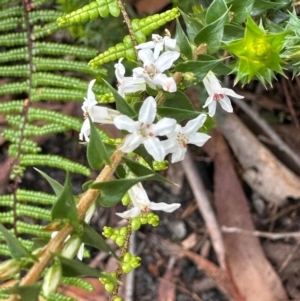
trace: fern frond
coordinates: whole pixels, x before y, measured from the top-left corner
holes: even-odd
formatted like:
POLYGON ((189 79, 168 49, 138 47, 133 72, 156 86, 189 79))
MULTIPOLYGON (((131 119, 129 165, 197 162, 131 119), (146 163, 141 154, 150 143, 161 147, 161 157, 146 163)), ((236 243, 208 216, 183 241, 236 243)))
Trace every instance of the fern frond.
POLYGON ((63 295, 59 293, 54 293, 46 297, 43 297, 48 301, 76 301, 76 299, 69 297, 63 295))
POLYGON ((20 156, 20 165, 25 167, 32 166, 44 166, 53 167, 66 170, 72 173, 78 173, 87 176, 91 175, 90 174, 90 170, 86 167, 80 164, 64 158, 60 156, 54 155, 31 154, 30 154, 24 154, 20 156))
POLYGON ((1 53, 0 59, 0 63, 9 62, 13 61, 24 60, 28 61, 29 57, 28 52, 28 48, 26 47, 23 47, 19 48, 6 51, 1 53))
POLYGON ((29 81, 25 80, 27 81, 19 82, 17 82, 9 83, 5 85, 0 86, 0 95, 13 94, 29 93, 29 81))
POLYGON ((9 31, 15 29, 17 29, 20 23, 20 20, 23 24, 22 20, 23 21, 22 19, 15 17, 10 17, 12 18, 8 18, 1 20, 0 21, 0 31, 9 31))
POLYGON ((46 238, 50 238, 51 234, 49 231, 45 231, 44 228, 44 226, 36 224, 29 224, 22 221, 17 221, 17 226, 19 235, 20 234, 27 234, 32 235, 37 237, 46 238))
POLYGON ((66 285, 70 285, 78 287, 90 292, 93 291, 94 287, 88 282, 80 278, 70 277, 64 277, 62 280, 62 284, 66 285))
MULTIPOLYGON (((16 195, 18 201, 21 202, 28 202, 45 205, 53 205, 56 200, 56 196, 51 194, 48 194, 43 192, 37 191, 33 191, 21 189, 18 189, 16 195)), ((1 200, 1 195, 0 197, 0 202, 1 200)))
POLYGON ((18 204, 16 210, 18 216, 23 216, 30 217, 35 219, 39 219, 47 221, 51 221, 51 214, 49 209, 40 208, 40 207, 18 204))
MULTIPOLYGON (((132 26, 137 43, 142 43, 146 41, 146 36, 151 34, 155 30, 159 28, 169 22, 177 18, 180 14, 178 8, 174 8, 163 13, 151 16, 141 19, 134 19, 132 22, 132 26)), ((104 64, 113 61, 117 60, 121 58, 125 58, 128 60, 136 60, 136 57, 133 43, 130 36, 124 36, 123 42, 111 47, 107 50, 91 60, 90 59, 89 65, 93 70, 104 64)))
POLYGON ((0 38, 0 46, 6 46, 10 47, 14 46, 25 45, 27 41, 27 37, 25 33, 12 33, 10 34, 1 35, 0 38))
POLYGON ((115 17, 118 17, 120 14, 120 9, 116 1, 117 0, 96 0, 71 13, 61 17, 57 19, 59 26, 63 27, 80 23, 90 20, 96 19, 99 15, 104 18, 110 14, 115 17))
MULTIPOLYGON (((0 19, 6 19, 12 17, 21 16, 22 14, 22 7, 13 5, 15 6, 13 6, 9 7, 4 10, 1 10, 0 13, 0 19)), ((8 0, 7 1, 7 2, 3 0, 1 2, 2 5, 12 2, 8 0)))
POLYGON ((47 88, 38 88, 32 90, 32 94, 31 101, 34 102, 44 100, 63 101, 82 101, 82 95, 83 95, 82 91, 71 90, 67 89, 47 88))
POLYGON ((13 66, 8 66, 0 67, 0 76, 3 77, 28 77, 30 72, 29 67, 29 65, 15 65, 13 66))

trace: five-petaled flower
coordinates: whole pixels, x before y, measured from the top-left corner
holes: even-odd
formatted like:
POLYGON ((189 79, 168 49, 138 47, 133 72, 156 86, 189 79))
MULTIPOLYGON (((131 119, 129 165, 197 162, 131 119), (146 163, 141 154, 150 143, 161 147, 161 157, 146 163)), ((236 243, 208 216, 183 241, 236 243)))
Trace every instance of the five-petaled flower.
POLYGON ((167 153, 172 153, 172 160, 171 158, 172 163, 180 161, 184 159, 185 154, 187 150, 187 144, 194 144, 200 147, 211 137, 204 133, 197 132, 202 125, 203 125, 205 121, 207 116, 205 114, 201 114, 196 118, 190 121, 183 127, 179 124, 177 124, 175 130, 169 136, 168 134, 168 139, 162 142, 164 146, 167 153))
POLYGON ((139 46, 134 47, 139 50, 144 49, 154 49, 154 58, 157 59, 159 55, 162 50, 176 50, 176 39, 171 39, 169 35, 162 37, 160 35, 156 34, 152 34, 152 41, 151 41, 137 45, 139 46))
POLYGON ((92 80, 89 84, 87 93, 87 97, 83 98, 85 99, 81 108, 83 109, 85 119, 81 128, 80 134, 79 135, 79 139, 81 140, 85 139, 88 143, 89 139, 90 131, 90 123, 88 118, 87 117, 89 116, 93 122, 108 124, 113 124, 113 121, 115 117, 119 115, 119 111, 113 110, 103 106, 97 106, 98 102, 96 100, 94 92, 93 93, 92 88, 96 80, 92 80))
POLYGON ((165 150, 160 140, 155 136, 164 136, 169 134, 175 129, 176 123, 176 119, 167 118, 163 118, 155 124, 152 124, 156 116, 156 103, 153 97, 149 96, 144 102, 139 111, 138 121, 134 121, 129 116, 123 115, 118 116, 114 119, 114 123, 117 128, 121 130, 125 130, 132 134, 126 136, 120 150, 126 153, 132 152, 134 150, 141 144, 145 144, 144 145, 147 151, 156 161, 162 161, 165 156, 165 150))
POLYGON ((119 216, 123 218, 133 218, 138 216, 142 213, 145 213, 150 211, 151 210, 159 210, 167 212, 172 212, 180 207, 179 203, 168 204, 163 202, 159 203, 152 202, 150 201, 146 192, 141 183, 138 183, 128 190, 128 193, 130 197, 133 207, 126 211, 122 213, 115 213, 119 216))
POLYGON ((134 77, 139 78, 143 78, 150 87, 151 88, 156 90, 157 86, 162 88, 164 90, 170 92, 176 92, 177 86, 175 81, 173 77, 169 77, 165 74, 163 72, 167 70, 172 66, 173 62, 179 58, 180 53, 176 51, 168 51, 164 52, 159 56, 155 58, 154 52, 150 49, 146 48, 139 51, 138 54, 139 59, 143 62, 143 67, 138 67, 133 69, 133 73, 134 77))
POLYGON ((203 81, 203 83, 209 95, 203 107, 208 107, 209 112, 209 116, 214 116, 215 114, 217 102, 219 102, 222 108, 226 111, 232 114, 233 110, 229 96, 235 97, 240 99, 244 97, 236 93, 231 89, 225 88, 223 88, 218 80, 212 71, 209 71, 207 75, 205 77, 203 81))
POLYGON ((146 83, 144 79, 145 78, 138 78, 134 76, 132 77, 125 77, 125 68, 123 64, 122 63, 123 58, 121 58, 115 66, 115 73, 118 83, 118 91, 121 96, 123 96, 127 93, 134 93, 140 91, 145 91, 146 89, 146 83))

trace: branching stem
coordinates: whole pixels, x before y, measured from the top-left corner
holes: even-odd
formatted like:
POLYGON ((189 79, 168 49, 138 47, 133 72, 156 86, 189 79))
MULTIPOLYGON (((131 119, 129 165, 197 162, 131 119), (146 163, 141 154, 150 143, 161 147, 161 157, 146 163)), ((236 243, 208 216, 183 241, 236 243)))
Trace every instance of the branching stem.
MULTIPOLYGON (((20 284, 23 286, 31 284, 37 281, 41 275, 44 270, 53 258, 54 254, 59 251, 68 235, 74 230, 73 226, 70 224, 61 229, 57 234, 48 244, 45 248, 41 256, 38 261, 32 267, 24 278, 22 279, 20 284)), ((111 165, 105 165, 105 166, 97 178, 96 177, 95 183, 105 181, 110 179, 118 166, 122 160, 123 154, 118 148, 114 153, 111 158, 111 165)), ((93 202, 100 194, 100 190, 88 189, 82 196, 79 203, 77 207, 78 215, 79 219, 83 220, 87 211, 93 202)), ((15 301, 19 300, 19 295, 11 295, 9 301, 15 301)))

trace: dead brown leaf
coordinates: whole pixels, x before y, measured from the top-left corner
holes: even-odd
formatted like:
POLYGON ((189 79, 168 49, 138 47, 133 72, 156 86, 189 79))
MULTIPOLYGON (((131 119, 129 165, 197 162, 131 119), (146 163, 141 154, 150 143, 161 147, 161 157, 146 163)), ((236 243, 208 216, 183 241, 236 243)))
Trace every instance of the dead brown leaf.
POLYGON ((175 301, 176 299, 176 287, 174 283, 173 284, 174 274, 174 270, 172 269, 168 269, 170 270, 167 270, 163 277, 159 279, 158 294, 158 301, 175 301))
MULTIPOLYGON (((236 284, 239 290, 245 297, 247 301, 270 301, 283 300, 287 298, 285 291, 279 278, 266 258, 258 239, 256 237, 239 234, 224 234, 225 245, 227 253, 227 257, 228 267, 232 274, 233 280, 236 284)), ((229 150, 223 138, 219 132, 215 130, 213 130, 211 142, 206 146, 206 150, 214 157, 215 169, 214 179, 215 199, 215 205, 220 225, 224 225, 230 227, 238 227, 249 230, 254 230, 254 228, 246 197, 243 191, 232 164, 229 150)))

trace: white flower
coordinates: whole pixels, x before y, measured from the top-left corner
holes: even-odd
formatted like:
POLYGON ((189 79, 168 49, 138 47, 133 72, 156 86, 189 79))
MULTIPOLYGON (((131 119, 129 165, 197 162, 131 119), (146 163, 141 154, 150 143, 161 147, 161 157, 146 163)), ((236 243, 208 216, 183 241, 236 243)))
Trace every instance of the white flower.
POLYGON ((123 96, 127 93, 134 93, 138 91, 145 91, 146 89, 146 83, 144 79, 143 78, 131 77, 125 77, 125 68, 123 64, 122 63, 123 58, 121 58, 115 66, 115 74, 118 81, 118 91, 121 96, 123 96))
POLYGON ((206 134, 197 132, 199 128, 203 125, 206 119, 206 114, 201 114, 196 118, 189 121, 183 128, 181 125, 177 124, 174 132, 168 135, 168 139, 162 142, 164 146, 167 153, 172 153, 172 163, 180 161, 184 159, 185 154, 187 150, 187 144, 194 144, 198 146, 203 146, 206 141, 211 137, 206 134))
POLYGON ((88 118, 86 117, 90 116, 91 120, 94 122, 108 124, 113 124, 113 121, 115 117, 119 115, 119 112, 102 106, 97 106, 98 102, 96 100, 94 92, 93 93, 92 88, 96 80, 92 80, 89 84, 87 93, 87 97, 83 99, 85 99, 81 108, 82 108, 85 119, 81 128, 80 134, 79 135, 79 139, 81 140, 85 139, 88 143, 89 139, 90 131, 90 123, 88 118))
POLYGON ((152 50, 148 49, 143 49, 138 52, 138 56, 143 63, 143 67, 138 67, 132 70, 135 77, 140 78, 144 78, 146 82, 152 89, 156 89, 157 86, 162 87, 163 90, 170 92, 176 92, 177 86, 175 81, 172 77, 168 77, 163 72, 171 67, 174 61, 178 59, 180 55, 180 53, 176 51, 167 51, 163 53, 158 57, 156 58, 152 50))
POLYGON ((161 203, 150 202, 146 192, 141 183, 138 183, 128 190, 128 193, 132 202, 133 206, 134 207, 122 213, 115 213, 119 216, 123 218, 133 218, 138 216, 142 213, 148 212, 151 210, 161 210, 167 212, 172 212, 177 209, 181 206, 179 203, 169 204, 161 202, 161 203))
POLYGON ((218 80, 212 71, 209 71, 207 75, 205 77, 203 81, 205 87, 209 96, 206 101, 204 106, 202 107, 208 107, 209 112, 209 116, 214 116, 216 109, 217 102, 219 102, 222 108, 226 111, 232 114, 233 110, 229 96, 235 97, 240 99, 244 97, 235 93, 232 89, 222 88, 219 81, 218 80))
POLYGON ((164 159, 165 155, 165 151, 162 142, 155 136, 162 136, 170 134, 174 129, 176 124, 176 120, 169 118, 163 118, 155 124, 152 124, 156 116, 156 103, 153 97, 149 96, 144 102, 139 111, 138 121, 134 121, 129 117, 125 115, 121 115, 115 118, 114 121, 115 126, 119 129, 129 131, 127 132, 132 133, 125 138, 123 144, 120 150, 126 153, 132 152, 135 149, 141 144, 145 144, 144 145, 147 151, 155 160, 160 161, 164 159))
POLYGON ((156 34, 152 34, 152 41, 151 41, 144 43, 141 44, 135 47, 137 49, 154 49, 154 57, 157 58, 162 50, 176 50, 176 39, 171 39, 170 36, 161 37, 160 35, 156 34))

